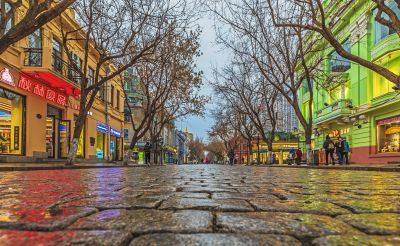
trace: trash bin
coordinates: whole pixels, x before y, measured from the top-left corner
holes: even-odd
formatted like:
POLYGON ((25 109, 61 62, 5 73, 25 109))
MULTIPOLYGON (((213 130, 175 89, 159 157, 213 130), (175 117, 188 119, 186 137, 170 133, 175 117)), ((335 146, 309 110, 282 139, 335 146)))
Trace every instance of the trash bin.
POLYGON ((313 157, 312 161, 312 165, 317 166, 319 165, 319 157, 320 149, 313 149, 312 151, 313 157))

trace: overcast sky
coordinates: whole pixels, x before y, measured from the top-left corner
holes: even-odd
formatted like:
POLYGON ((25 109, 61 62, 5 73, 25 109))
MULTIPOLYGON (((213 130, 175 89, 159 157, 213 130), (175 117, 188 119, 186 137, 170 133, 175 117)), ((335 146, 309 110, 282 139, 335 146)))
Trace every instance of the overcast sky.
MULTIPOLYGON (((221 50, 221 47, 215 44, 215 34, 213 26, 213 21, 210 17, 206 16, 199 20, 199 23, 203 30, 200 41, 201 45, 201 50, 203 54, 198 60, 197 64, 199 68, 204 72, 204 84, 202 90, 203 94, 211 96, 213 92, 211 86, 206 82, 212 79, 212 67, 221 67, 226 63, 228 59, 228 55, 226 51, 221 50)), ((211 117, 209 110, 213 107, 212 100, 206 105, 207 110, 205 114, 204 118, 198 117, 190 117, 181 121, 177 121, 176 125, 179 130, 182 127, 183 130, 187 127, 190 132, 194 133, 194 135, 199 137, 205 141, 207 140, 207 132, 213 124, 213 120, 211 117)))

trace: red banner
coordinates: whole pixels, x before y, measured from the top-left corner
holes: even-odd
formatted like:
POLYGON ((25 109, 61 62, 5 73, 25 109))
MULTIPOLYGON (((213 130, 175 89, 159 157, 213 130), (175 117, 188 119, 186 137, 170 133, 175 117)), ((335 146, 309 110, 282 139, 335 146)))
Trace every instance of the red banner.
POLYGON ((33 81, 26 77, 22 75, 21 75, 18 87, 26 91, 30 92, 60 105, 65 106, 67 105, 67 97, 66 95, 55 90, 41 83, 34 81, 33 81))

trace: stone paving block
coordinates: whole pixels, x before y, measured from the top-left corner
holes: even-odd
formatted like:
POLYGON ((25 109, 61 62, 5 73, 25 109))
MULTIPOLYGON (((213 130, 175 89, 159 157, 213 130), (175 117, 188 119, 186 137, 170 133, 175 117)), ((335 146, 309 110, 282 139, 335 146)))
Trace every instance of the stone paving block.
POLYGON ((258 199, 254 200, 250 200, 250 203, 254 205, 258 210, 270 212, 288 212, 309 213, 330 215, 336 215, 350 213, 350 211, 337 206, 331 203, 318 201, 306 200, 271 200, 258 199))
POLYGON ((100 245, 105 246, 124 245, 128 244, 132 237, 131 233, 118 231, 68 231, 46 232, 20 231, 4 230, 0 230, 0 245, 5 246, 17 246, 40 245, 52 246, 75 245, 80 245, 95 246, 100 245))
POLYGON ((212 231, 212 217, 211 213, 207 211, 187 210, 172 211, 168 210, 126 210, 116 209, 114 210, 106 210, 81 219, 79 220, 69 227, 70 229, 79 230, 120 230, 129 231, 133 233, 167 232, 178 232, 182 233, 199 232, 208 232, 212 231))
POLYGON ((279 198, 271 194, 259 193, 232 193, 234 192, 227 193, 223 192, 219 192, 217 193, 213 193, 212 196, 213 199, 241 199, 248 200, 256 198, 262 198, 266 200, 279 200, 279 198))
POLYGON ((324 237, 313 240, 312 245, 319 246, 358 246, 362 245, 375 246, 396 246, 400 245, 400 236, 376 236, 364 235, 352 235, 330 236, 324 237))
POLYGON ((130 246, 144 245, 153 246, 167 246, 171 245, 178 246, 185 246, 189 245, 196 246, 232 245, 239 246, 257 246, 262 245, 269 246, 282 246, 286 245, 291 246, 300 246, 301 243, 293 237, 282 235, 254 234, 190 234, 192 235, 184 234, 176 234, 165 233, 161 234, 149 234, 136 238, 132 240, 130 246))
POLYGON ((292 235, 300 238, 303 237, 315 237, 323 235, 347 234, 354 234, 361 233, 350 226, 340 221, 327 216, 311 214, 271 212, 250 212, 248 213, 217 213, 217 227, 223 232, 232 232, 241 233, 245 232, 254 233, 262 233, 279 234, 292 235))
POLYGON ((212 200, 214 199, 183 198, 171 197, 165 201, 161 204, 160 209, 193 209, 208 210, 231 211, 252 211, 254 210, 250 204, 247 201, 235 199, 218 199, 212 200))
POLYGON ((139 198, 127 196, 118 196, 114 197, 110 196, 103 197, 96 197, 86 198, 69 202, 62 205, 65 207, 94 207, 101 210, 108 209, 133 209, 146 208, 150 209, 159 206, 162 200, 161 198, 139 198))
POLYGON ((59 230, 65 228, 80 218, 84 217, 97 212, 97 209, 91 208, 60 208, 56 208, 50 209, 45 208, 37 210, 29 210, 28 208, 24 210, 0 210, 0 229, 10 229, 27 230, 50 231, 59 230))
POLYGON ((336 200, 331 202, 335 204, 350 210, 351 211, 355 213, 400 213, 400 203, 398 199, 394 200, 387 200, 389 199, 381 200, 362 200, 350 199, 347 199, 343 200, 336 200))
POLYGON ((390 213, 377 213, 373 214, 351 214, 341 215, 336 218, 349 224, 369 234, 373 234, 388 235, 393 234, 400 235, 400 214, 390 213))
POLYGON ((176 197, 187 198, 197 198, 208 199, 210 196, 210 194, 206 193, 198 193, 182 192, 178 192, 174 193, 175 198, 176 197))

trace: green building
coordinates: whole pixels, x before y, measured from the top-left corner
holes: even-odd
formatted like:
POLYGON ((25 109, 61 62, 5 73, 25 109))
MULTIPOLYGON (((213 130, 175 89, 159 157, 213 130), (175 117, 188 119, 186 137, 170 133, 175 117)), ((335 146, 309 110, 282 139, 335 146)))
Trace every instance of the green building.
MULTIPOLYGON (((313 81, 314 98, 313 109, 313 148, 321 148, 327 134, 336 140, 339 136, 346 137, 351 146, 350 163, 381 163, 400 162, 400 91, 393 90, 394 84, 368 69, 340 57, 332 47, 324 52, 323 70, 336 82, 313 81)), ((375 21, 376 9, 372 0, 355 0, 342 14, 334 27, 334 31, 344 47, 352 53, 381 65, 400 75, 400 39, 397 33, 375 21)), ((307 88, 303 87, 299 93, 303 103, 302 107, 304 115, 309 115, 307 104, 309 93, 307 88)), ((391 0, 391 7, 400 15, 400 9, 395 2, 391 0)), ((325 1, 326 7, 333 5, 332 1, 325 1)))

